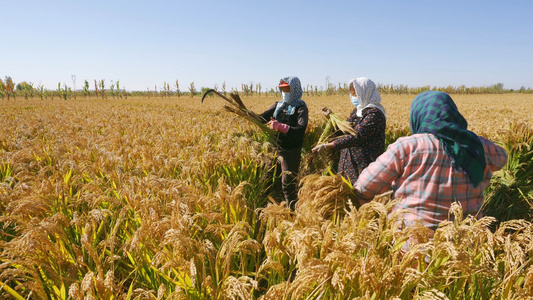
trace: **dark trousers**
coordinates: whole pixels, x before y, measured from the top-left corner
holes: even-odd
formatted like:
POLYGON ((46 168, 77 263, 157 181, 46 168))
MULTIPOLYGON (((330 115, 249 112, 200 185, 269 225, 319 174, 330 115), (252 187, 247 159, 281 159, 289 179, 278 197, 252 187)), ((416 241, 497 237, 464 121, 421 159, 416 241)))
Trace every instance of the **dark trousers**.
POLYGON ((296 178, 299 170, 301 158, 301 148, 295 148, 297 149, 282 150, 278 150, 277 157, 270 170, 267 177, 272 178, 274 174, 279 175, 281 172, 281 190, 285 199, 292 209, 296 203, 297 197, 297 182, 296 178))

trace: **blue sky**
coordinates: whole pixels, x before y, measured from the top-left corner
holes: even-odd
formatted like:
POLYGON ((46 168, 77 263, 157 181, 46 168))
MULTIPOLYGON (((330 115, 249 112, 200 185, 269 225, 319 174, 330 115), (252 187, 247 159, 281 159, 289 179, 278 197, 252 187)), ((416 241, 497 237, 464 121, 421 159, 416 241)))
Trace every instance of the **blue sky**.
POLYGON ((261 83, 263 90, 275 86, 281 77, 297 75, 303 84, 324 87, 327 75, 332 84, 344 83, 355 77, 369 77, 377 83, 414 86, 487 86, 502 82, 507 89, 518 89, 522 86, 533 88, 533 1, 407 1, 200 1, 134 1, 117 0, 67 1, 18 0, 1 2, 0 25, 0 79, 10 75, 15 83, 25 81, 43 85, 49 89, 56 89, 59 81, 73 87, 72 75, 76 75, 76 88, 80 88, 87 79, 93 90, 94 80, 120 81, 120 86, 129 90, 153 90, 155 85, 162 87, 164 82, 174 83, 179 80, 181 90, 186 90, 192 81, 197 88, 226 84, 228 90, 232 87, 239 89, 242 83, 261 83))

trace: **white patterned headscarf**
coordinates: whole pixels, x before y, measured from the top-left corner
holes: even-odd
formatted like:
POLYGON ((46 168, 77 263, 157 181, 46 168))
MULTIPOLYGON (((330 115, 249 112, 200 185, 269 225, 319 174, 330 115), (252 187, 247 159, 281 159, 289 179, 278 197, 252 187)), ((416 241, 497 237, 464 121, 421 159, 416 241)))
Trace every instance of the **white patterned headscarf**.
POLYGON ((362 117, 362 113, 364 109, 373 107, 378 109, 386 116, 384 108, 381 103, 381 98, 376 86, 374 82, 368 78, 364 77, 359 77, 361 78, 356 78, 350 81, 350 85, 353 85, 360 103, 357 107, 357 111, 356 115, 359 117, 362 117))
MULTIPOLYGON (((290 87, 290 98, 287 102, 283 100, 278 102, 277 106, 273 114, 274 119, 277 119, 278 114, 283 108, 287 107, 288 114, 291 115, 295 112, 297 107, 304 105, 305 107, 306 103, 302 99, 303 92, 299 78, 294 76, 286 77, 281 79, 288 83, 290 87)), ((280 90, 281 92, 281 87, 280 90)))

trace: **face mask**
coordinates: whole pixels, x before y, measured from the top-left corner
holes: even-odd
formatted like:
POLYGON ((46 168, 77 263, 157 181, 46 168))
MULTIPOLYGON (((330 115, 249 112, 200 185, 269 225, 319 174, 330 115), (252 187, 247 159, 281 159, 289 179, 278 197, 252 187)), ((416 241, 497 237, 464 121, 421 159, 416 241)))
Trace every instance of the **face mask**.
POLYGON ((291 101, 290 100, 290 93, 282 92, 282 101, 287 102, 291 101))
POLYGON ((350 99, 354 106, 357 107, 359 104, 359 100, 358 98, 351 95, 350 94, 350 99))

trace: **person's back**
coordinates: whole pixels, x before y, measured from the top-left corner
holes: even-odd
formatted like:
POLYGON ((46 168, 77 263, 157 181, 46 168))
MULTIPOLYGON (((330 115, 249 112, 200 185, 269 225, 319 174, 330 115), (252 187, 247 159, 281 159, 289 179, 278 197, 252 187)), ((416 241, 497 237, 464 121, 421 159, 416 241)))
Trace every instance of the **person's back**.
POLYGON ((390 189, 394 190, 394 198, 402 200, 394 209, 407 209, 411 212, 405 216, 408 224, 415 220, 420 220, 429 228, 436 229, 439 223, 447 218, 452 202, 459 202, 466 213, 476 215, 480 210, 483 200, 483 192, 490 182, 493 172, 502 168, 507 163, 507 155, 502 147, 467 130, 467 122, 458 111, 452 99, 447 94, 439 92, 426 92, 419 95, 412 101, 410 122, 412 135, 400 138, 394 143, 373 163, 362 172, 354 188, 356 194, 363 202, 371 200, 373 196, 384 192, 390 189))
POLYGON ((394 210, 407 209, 412 213, 404 215, 408 225, 415 220, 420 220, 431 229, 435 229, 441 221, 446 219, 452 202, 459 202, 466 214, 476 215, 483 203, 483 192, 489 183, 493 172, 502 168, 508 159, 503 148, 480 136, 485 151, 486 165, 483 175, 484 179, 479 185, 474 186, 467 175, 453 166, 452 159, 444 150, 439 140, 433 134, 423 133, 400 138, 387 149, 388 155, 381 155, 377 161, 366 168, 362 177, 368 180, 358 180, 357 185, 358 196, 362 199, 371 199, 376 194, 380 194, 391 188, 395 191, 393 196, 401 200, 394 210), (387 172, 382 172, 385 166, 387 166, 387 172))

